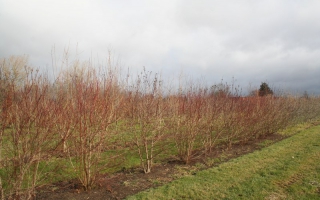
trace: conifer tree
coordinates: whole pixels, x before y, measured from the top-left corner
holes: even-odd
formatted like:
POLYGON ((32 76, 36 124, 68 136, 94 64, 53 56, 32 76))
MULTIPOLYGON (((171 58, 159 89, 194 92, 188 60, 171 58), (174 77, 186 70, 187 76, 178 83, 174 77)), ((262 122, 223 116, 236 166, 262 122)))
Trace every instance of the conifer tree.
POLYGON ((273 95, 273 92, 267 83, 263 82, 260 86, 259 92, 259 96, 262 96, 273 95))

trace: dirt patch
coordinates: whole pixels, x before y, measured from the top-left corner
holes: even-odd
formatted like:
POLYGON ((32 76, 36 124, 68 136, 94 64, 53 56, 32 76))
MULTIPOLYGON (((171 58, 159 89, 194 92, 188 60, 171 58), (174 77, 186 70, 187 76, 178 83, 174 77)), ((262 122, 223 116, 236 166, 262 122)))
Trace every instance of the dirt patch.
POLYGON ((123 199, 128 196, 132 195, 150 188, 157 187, 170 182, 182 176, 195 174, 198 171, 212 167, 232 159, 254 151, 281 140, 285 138, 283 135, 277 134, 272 134, 265 137, 250 141, 244 144, 234 144, 231 148, 221 147, 213 149, 211 153, 201 156, 197 156, 189 165, 185 165, 180 161, 172 158, 154 166, 151 173, 145 175, 142 170, 138 168, 124 169, 122 171, 112 174, 101 175, 99 179, 97 188, 92 190, 89 192, 85 192, 81 186, 80 182, 76 180, 66 181, 56 183, 42 187, 38 189, 36 199, 41 200, 54 200, 58 199, 65 200, 70 199, 74 200, 87 199, 103 200, 110 199, 123 199), (213 159, 215 161, 208 162, 213 159))

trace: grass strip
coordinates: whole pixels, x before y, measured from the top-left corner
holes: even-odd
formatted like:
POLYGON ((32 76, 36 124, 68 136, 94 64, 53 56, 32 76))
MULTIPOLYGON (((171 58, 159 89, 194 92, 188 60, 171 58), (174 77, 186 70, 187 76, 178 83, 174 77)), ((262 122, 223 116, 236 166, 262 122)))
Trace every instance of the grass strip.
POLYGON ((201 171, 194 175, 187 176, 155 189, 151 189, 127 198, 130 199, 268 199, 272 200, 279 199, 320 199, 320 126, 314 126, 280 142, 250 154, 237 158, 213 168, 207 170, 201 171))

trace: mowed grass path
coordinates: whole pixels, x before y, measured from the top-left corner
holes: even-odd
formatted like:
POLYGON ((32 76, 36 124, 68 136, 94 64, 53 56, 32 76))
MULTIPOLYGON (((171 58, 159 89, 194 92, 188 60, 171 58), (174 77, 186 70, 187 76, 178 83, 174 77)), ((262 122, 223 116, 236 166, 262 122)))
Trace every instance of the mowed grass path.
POLYGON ((237 158, 213 168, 199 172, 195 175, 191 175, 177 180, 158 188, 149 190, 127 198, 130 199, 225 199, 268 199, 272 200, 283 199, 320 199, 320 126, 315 126, 282 141, 256 152, 237 158))

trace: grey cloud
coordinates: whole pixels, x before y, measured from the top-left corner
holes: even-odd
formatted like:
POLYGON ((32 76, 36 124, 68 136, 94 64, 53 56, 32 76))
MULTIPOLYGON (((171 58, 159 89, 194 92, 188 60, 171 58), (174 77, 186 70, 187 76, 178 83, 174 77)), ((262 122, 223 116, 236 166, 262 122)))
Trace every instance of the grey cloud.
POLYGON ((229 83, 233 76, 244 89, 251 83, 255 88, 263 81, 267 81, 276 86, 299 91, 309 90, 320 95, 319 83, 317 76, 320 72, 320 23, 318 23, 320 2, 311 0, 303 1, 279 0, 245 1, 221 1, 213 0, 197 1, 193 0, 159 1, 82 1, 44 1, 30 0, 20 4, 7 0, 0 3, 0 22, 3 26, 0 32, 0 57, 6 57, 10 55, 29 54, 31 64, 38 66, 51 66, 51 49, 55 47, 58 60, 62 57, 63 49, 69 46, 71 58, 90 59, 106 59, 109 48, 125 67, 131 67, 134 71, 141 70, 143 66, 152 71, 161 71, 165 75, 178 75, 182 71, 195 78, 203 77, 209 84, 220 82, 222 78, 229 83))

